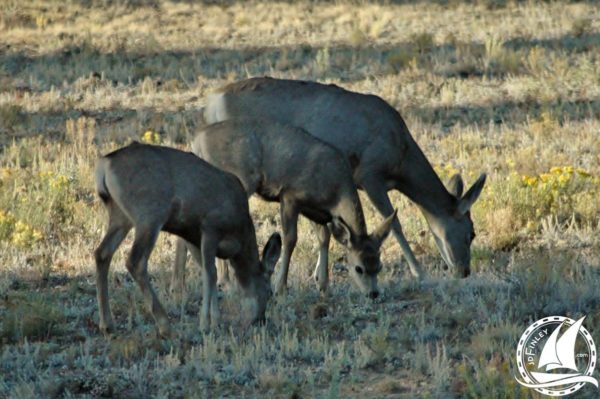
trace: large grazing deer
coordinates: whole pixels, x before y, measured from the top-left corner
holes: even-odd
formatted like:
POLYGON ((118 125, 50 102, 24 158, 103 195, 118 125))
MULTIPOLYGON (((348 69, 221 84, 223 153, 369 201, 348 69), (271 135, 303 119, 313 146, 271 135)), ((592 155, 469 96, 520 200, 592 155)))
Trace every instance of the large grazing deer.
MULTIPOLYGON (((328 283, 328 250, 330 238, 330 227, 335 239, 347 248, 350 274, 362 292, 372 299, 378 298, 377 275, 381 269, 379 251, 382 243, 390 231, 394 213, 383 222, 372 234, 368 235, 362 208, 352 177, 351 166, 343 155, 333 147, 312 136, 299 128, 284 125, 271 120, 241 118, 209 125, 200 130, 192 144, 193 152, 210 163, 237 176, 241 181, 249 196, 256 193, 265 200, 279 202, 283 235, 283 254, 275 289, 278 294, 285 292, 290 261, 297 239, 297 221, 300 214, 314 222, 320 246, 315 277, 321 291, 326 291, 328 283)), ((182 276, 185 257, 181 254, 176 257, 180 263, 176 265, 174 275, 182 276)), ((178 245, 178 252, 184 247, 178 245)))
MULTIPOLYGON (((463 182, 459 174, 451 178, 449 191, 445 188, 421 150, 410 134, 400 114, 386 102, 377 96, 351 92, 336 86, 313 82, 267 78, 253 78, 225 86, 207 99, 204 115, 207 124, 247 116, 267 118, 302 128, 314 136, 332 145, 341 151, 352 163, 354 181, 358 188, 364 190, 374 205, 383 216, 390 216, 394 211, 386 191, 398 189, 420 207, 427 221, 441 255, 448 266, 453 267, 457 276, 466 278, 470 273, 470 246, 475 236, 469 210, 480 194, 484 185, 486 177, 483 173, 463 196, 463 182)), ((403 233, 398 219, 394 218, 392 230, 409 264, 412 274, 419 278, 424 275, 403 233)))
POLYGON ((254 298, 254 308, 251 321, 263 320, 267 303, 272 294, 270 278, 281 249, 281 239, 277 233, 273 234, 263 250, 263 260, 259 259, 254 227, 250 216, 246 194, 238 179, 233 175, 219 170, 192 154, 169 148, 134 143, 98 159, 96 170, 97 191, 108 211, 109 219, 108 230, 95 254, 97 270, 97 297, 100 313, 99 327, 105 334, 114 328, 108 301, 108 271, 113 255, 131 228, 135 226, 135 238, 126 266, 139 286, 162 335, 170 335, 169 320, 150 283, 146 267, 160 230, 172 233, 186 240, 195 259, 202 266, 203 288, 203 300, 201 312, 201 328, 205 330, 216 325, 218 318, 215 257, 228 258, 234 269, 239 284, 249 297, 254 298))

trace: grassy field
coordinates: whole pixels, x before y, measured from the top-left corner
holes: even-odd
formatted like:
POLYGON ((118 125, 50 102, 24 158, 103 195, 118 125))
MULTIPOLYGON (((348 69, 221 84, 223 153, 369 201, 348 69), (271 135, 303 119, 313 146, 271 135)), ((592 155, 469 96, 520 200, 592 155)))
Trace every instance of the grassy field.
MULTIPOLYGON (((549 315, 586 316, 585 325, 600 345, 600 10, 594 2, 523 2, 483 0, 467 1, 374 2, 318 1, 290 2, 107 0, 3 0, 0 7, 0 398, 114 397, 127 398, 265 397, 538 398, 542 396, 517 384, 515 353, 520 334, 535 320, 549 315), (340 246, 333 244, 331 292, 322 298, 309 276, 318 256, 310 225, 302 220, 291 270, 289 295, 269 305, 266 326, 244 330, 235 292, 222 293, 223 325, 211 335, 199 333, 200 268, 188 266, 187 291, 180 300, 168 292, 175 240, 163 234, 149 261, 153 282, 178 334, 170 340, 158 339, 140 292, 123 267, 131 235, 114 258, 109 279, 112 308, 119 331, 109 339, 98 333, 93 252, 106 228, 106 213, 94 194, 93 169, 96 157, 136 139, 185 148, 202 120, 197 111, 206 93, 231 81, 261 75, 332 82, 352 90, 377 94, 401 111, 413 135, 444 181, 459 170, 469 186, 483 170, 489 174, 484 192, 472 211, 477 237, 473 245, 472 276, 460 281, 447 276, 423 217, 415 206, 396 192, 392 195, 409 241, 429 274, 421 284, 411 279, 397 243, 389 238, 383 250, 382 299, 375 304, 366 300, 349 281, 340 246)), ((278 226, 277 206, 252 198, 251 207, 261 246, 278 226)), ((369 228, 382 220, 363 196, 369 228)), ((588 385, 572 397, 599 397, 596 389, 588 385)))

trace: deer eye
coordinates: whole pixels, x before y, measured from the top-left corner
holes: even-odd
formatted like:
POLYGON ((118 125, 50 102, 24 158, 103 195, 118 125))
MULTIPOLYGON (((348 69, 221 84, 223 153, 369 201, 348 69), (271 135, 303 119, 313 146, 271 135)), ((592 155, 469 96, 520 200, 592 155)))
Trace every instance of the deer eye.
POLYGON ((361 266, 355 266, 355 270, 357 273, 362 275, 363 274, 363 270, 361 266))

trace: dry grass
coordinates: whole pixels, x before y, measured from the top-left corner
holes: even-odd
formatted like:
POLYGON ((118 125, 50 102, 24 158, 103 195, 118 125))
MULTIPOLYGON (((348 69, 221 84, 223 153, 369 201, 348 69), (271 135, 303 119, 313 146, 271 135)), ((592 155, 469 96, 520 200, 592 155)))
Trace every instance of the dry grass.
MULTIPOLYGON (((516 339, 530 321, 552 314, 587 317, 585 326, 600 340, 600 204, 600 82, 599 78, 600 14, 594 2, 423 1, 416 4, 377 2, 207 2, 142 0, 8 1, 0 3, 0 360, 0 397, 279 397, 412 397, 501 398, 537 397, 514 382, 516 339), (462 282, 447 277, 419 209, 394 193, 406 234, 431 278, 419 285, 409 278, 397 244, 389 239, 383 250, 385 296, 379 304, 366 303, 348 281, 339 245, 332 245, 332 290, 322 299, 309 277, 317 257, 311 227, 303 220, 290 276, 291 295, 269 306, 267 326, 242 332, 237 294, 223 293, 223 325, 214 335, 197 332, 201 282, 197 267, 188 267, 187 293, 180 303, 166 293, 174 254, 174 239, 162 236, 151 258, 153 281, 179 334, 170 341, 158 340, 138 289, 124 271, 124 249, 115 255, 110 282, 113 310, 119 331, 110 341, 98 335, 92 252, 105 228, 105 213, 93 193, 93 163, 97 156, 135 138, 185 148, 200 121, 197 112, 206 93, 230 81, 256 75, 311 79, 336 83, 353 90, 378 94, 401 111, 412 133, 444 181, 459 170, 470 185, 482 170, 490 175, 485 190, 472 212, 478 237, 473 245, 473 276, 462 282)), ((251 206, 261 244, 278 225, 277 206, 252 199, 251 206)), ((369 226, 381 220, 363 197, 369 226)), ((579 397, 596 397, 594 390, 587 386, 579 397)))

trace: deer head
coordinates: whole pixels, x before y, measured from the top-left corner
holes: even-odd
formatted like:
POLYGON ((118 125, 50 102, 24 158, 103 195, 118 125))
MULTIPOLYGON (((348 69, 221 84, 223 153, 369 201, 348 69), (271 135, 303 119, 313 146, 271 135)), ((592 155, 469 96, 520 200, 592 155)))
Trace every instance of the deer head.
POLYGON ((357 236, 341 218, 334 218, 330 226, 334 238, 348 249, 347 258, 350 276, 361 291, 371 299, 376 299, 379 295, 379 291, 377 283, 377 275, 381 270, 382 266, 380 260, 380 248, 383 243, 390 232, 393 221, 395 219, 397 211, 394 211, 394 213, 385 219, 371 234, 361 237, 357 236))
POLYGON ((463 181, 460 175, 456 174, 450 179, 448 192, 454 197, 453 205, 448 214, 443 217, 428 221, 437 246, 445 263, 450 267, 454 269, 455 276, 461 278, 468 277, 470 273, 470 247, 475 235, 473 225, 470 214, 470 208, 480 195, 486 180, 486 175, 482 174, 463 196, 463 181))

